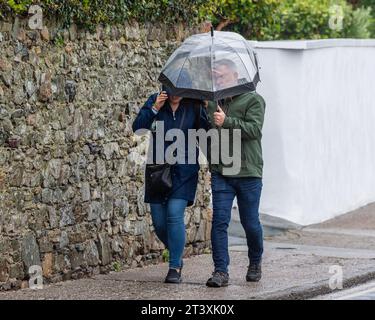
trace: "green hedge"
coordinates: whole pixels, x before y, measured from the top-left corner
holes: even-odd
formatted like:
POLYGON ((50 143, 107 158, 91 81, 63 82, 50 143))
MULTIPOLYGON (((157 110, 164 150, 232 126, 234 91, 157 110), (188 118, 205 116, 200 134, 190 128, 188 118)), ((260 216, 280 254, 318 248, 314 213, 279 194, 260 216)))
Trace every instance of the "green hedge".
POLYGON ((338 37, 357 38, 369 38, 370 34, 369 30, 371 15, 370 10, 362 8, 355 9, 344 0, 333 1, 329 0, 288 0, 283 2, 281 18, 280 17, 281 29, 280 38, 294 39, 307 38, 317 39, 324 38, 334 38, 338 37), (342 29, 330 28, 330 20, 334 20, 333 16, 336 15, 332 10, 334 4, 339 7, 342 15, 342 29))
POLYGON ((353 7, 352 4, 344 0, 283 0, 281 7, 281 12, 280 19, 281 31, 278 37, 281 39, 305 39, 310 38, 314 39, 327 38, 371 38, 371 23, 372 25, 371 7, 367 6, 363 6, 353 7), (330 28, 330 22, 335 14, 331 11, 334 6, 341 8, 342 16, 342 29, 337 30, 330 28))
POLYGON ((204 0, 136 0, 53 0, 0 0, 0 13, 4 19, 15 14, 22 15, 27 15, 28 8, 33 3, 41 6, 45 17, 52 16, 57 16, 62 22, 67 27, 72 21, 81 26, 93 29, 98 23, 109 24, 123 23, 124 21, 133 19, 142 22, 164 22, 168 24, 172 24, 176 22, 182 22, 190 24, 198 22, 199 12, 204 0))
POLYGON ((372 17, 370 23, 370 27, 369 27, 372 37, 375 38, 375 0, 361 0, 363 1, 359 1, 359 6, 366 7, 370 8, 371 10, 372 17))
POLYGON ((201 7, 201 14, 203 17, 207 17, 220 29, 222 27, 243 33, 249 38, 258 39, 272 39, 274 34, 278 34, 280 31, 280 25, 277 20, 281 0, 242 0, 238 1, 234 0, 207 0, 206 5, 201 7))
POLYGON ((207 19, 211 20, 216 27, 222 27, 226 30, 233 30, 241 33, 250 39, 264 40, 283 39, 313 39, 339 37, 367 38, 375 35, 375 0, 348 1, 344 0, 137 0, 0 0, 0 14, 4 18, 15 14, 26 15, 30 4, 36 3, 42 6, 45 16, 59 17, 65 27, 72 22, 92 30, 98 23, 107 24, 122 23, 127 20, 136 20, 140 22, 160 22, 171 24, 182 22, 192 25, 207 19), (340 5, 344 14, 343 29, 334 31, 329 25, 333 5, 340 5))
POLYGON ((210 0, 211 7, 205 9, 215 25, 219 26, 226 22, 227 28, 242 33, 248 38, 260 40, 270 40, 339 38, 347 37, 360 38, 369 38, 374 27, 371 12, 371 8, 375 8, 374 4, 375 0, 365 0, 359 5, 355 7, 350 3, 344 0, 243 0, 239 1, 229 0, 210 0), (330 19, 332 22, 333 8, 339 6, 343 17, 342 29, 338 30, 330 27, 330 19))

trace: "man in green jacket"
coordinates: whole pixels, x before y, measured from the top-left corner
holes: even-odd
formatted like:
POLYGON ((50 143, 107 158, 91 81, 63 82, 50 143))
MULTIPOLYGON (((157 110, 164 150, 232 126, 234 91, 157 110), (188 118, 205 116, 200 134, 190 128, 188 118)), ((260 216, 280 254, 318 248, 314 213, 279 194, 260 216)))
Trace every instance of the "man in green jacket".
MULTIPOLYGON (((265 100, 255 92, 249 92, 221 101, 221 108, 216 102, 209 102, 207 106, 207 114, 212 127, 216 127, 220 131, 227 128, 231 134, 235 128, 241 131, 241 167, 237 174, 225 174, 225 165, 221 162, 214 164, 210 161, 211 180, 213 200, 213 216, 211 237, 214 263, 215 268, 212 276, 207 282, 207 286, 214 287, 227 286, 229 279, 228 268, 229 264, 228 239, 227 231, 231 217, 231 212, 234 198, 237 197, 239 211, 241 223, 246 233, 248 249, 249 264, 246 276, 246 281, 259 281, 261 277, 261 262, 263 251, 263 232, 259 217, 259 205, 262 187, 262 173, 263 165, 261 141, 265 109, 265 100)), ((232 61, 225 59, 217 62, 216 71, 216 85, 220 88, 225 88, 239 83, 236 67, 232 61)), ((228 148, 233 150, 233 145, 228 148)))

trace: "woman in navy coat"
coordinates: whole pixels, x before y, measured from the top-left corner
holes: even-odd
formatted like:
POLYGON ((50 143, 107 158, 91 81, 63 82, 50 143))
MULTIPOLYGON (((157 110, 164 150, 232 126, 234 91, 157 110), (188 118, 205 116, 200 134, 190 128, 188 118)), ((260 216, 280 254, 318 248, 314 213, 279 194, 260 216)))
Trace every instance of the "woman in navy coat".
POLYGON ((192 100, 170 95, 168 89, 164 87, 164 91, 159 94, 154 94, 150 96, 144 105, 140 110, 133 124, 133 131, 135 132, 140 129, 150 129, 153 135, 152 143, 153 159, 155 162, 156 152, 162 150, 164 160, 166 150, 174 141, 164 141, 164 147, 157 143, 155 130, 153 130, 155 125, 160 125, 159 121, 163 121, 164 127, 164 138, 166 132, 171 129, 180 129, 184 132, 185 146, 185 162, 181 163, 178 162, 172 166, 172 190, 166 195, 159 195, 149 194, 146 190, 144 199, 146 203, 150 203, 151 209, 151 214, 155 231, 158 237, 169 251, 169 270, 164 282, 171 283, 181 283, 181 273, 183 262, 182 258, 185 245, 185 235, 184 214, 187 206, 191 206, 194 202, 198 179, 199 164, 198 161, 198 152, 196 152, 195 164, 188 164, 188 143, 196 145, 196 141, 188 141, 188 130, 202 128, 207 129, 209 126, 206 112, 206 108, 202 107, 200 101, 192 100))

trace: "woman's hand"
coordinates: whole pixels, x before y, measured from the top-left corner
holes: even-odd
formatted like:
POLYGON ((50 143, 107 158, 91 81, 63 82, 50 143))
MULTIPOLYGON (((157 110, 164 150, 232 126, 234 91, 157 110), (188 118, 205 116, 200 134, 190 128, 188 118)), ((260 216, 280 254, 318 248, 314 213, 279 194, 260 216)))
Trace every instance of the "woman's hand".
POLYGON ((168 99, 168 96, 165 91, 163 91, 157 96, 156 101, 154 105, 154 108, 159 111, 164 105, 166 100, 168 99))

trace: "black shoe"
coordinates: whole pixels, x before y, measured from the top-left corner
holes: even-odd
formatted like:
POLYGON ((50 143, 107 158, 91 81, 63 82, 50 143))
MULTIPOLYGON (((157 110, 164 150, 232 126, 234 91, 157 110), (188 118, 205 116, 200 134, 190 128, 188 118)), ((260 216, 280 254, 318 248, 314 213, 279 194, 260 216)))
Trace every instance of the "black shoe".
POLYGON ((223 287, 228 286, 229 278, 229 277, 228 273, 215 271, 217 272, 214 272, 211 278, 209 278, 206 284, 206 286, 211 287, 223 287))
POLYGON ((246 276, 246 281, 251 282, 256 282, 260 281, 262 275, 261 264, 261 263, 257 264, 250 264, 250 267, 249 265, 248 270, 246 276))
POLYGON ((167 283, 173 283, 177 284, 182 282, 181 272, 181 268, 180 271, 178 271, 175 269, 170 268, 164 282, 167 283))

